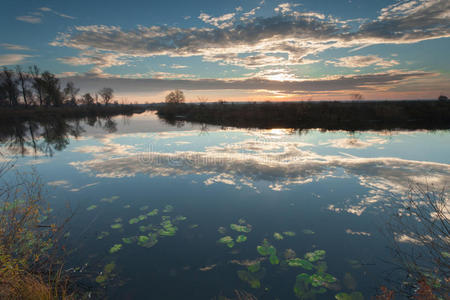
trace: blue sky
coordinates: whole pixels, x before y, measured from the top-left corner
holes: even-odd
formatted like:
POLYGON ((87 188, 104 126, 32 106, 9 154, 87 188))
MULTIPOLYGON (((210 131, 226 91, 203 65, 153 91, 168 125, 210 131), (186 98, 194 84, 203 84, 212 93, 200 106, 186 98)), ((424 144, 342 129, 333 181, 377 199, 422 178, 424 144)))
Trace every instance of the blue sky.
POLYGON ((117 99, 127 101, 161 101, 169 90, 181 88, 191 101, 204 100, 297 100, 350 99, 359 93, 366 99, 411 99, 436 98, 441 94, 450 94, 450 61, 447 53, 450 46, 450 4, 449 0, 377 1, 348 0, 262 1, 117 1, 78 1, 4 0, 0 14, 0 65, 12 67, 18 64, 26 67, 33 64, 57 74, 65 81, 73 81, 85 91, 93 91, 106 85, 115 89, 117 99))

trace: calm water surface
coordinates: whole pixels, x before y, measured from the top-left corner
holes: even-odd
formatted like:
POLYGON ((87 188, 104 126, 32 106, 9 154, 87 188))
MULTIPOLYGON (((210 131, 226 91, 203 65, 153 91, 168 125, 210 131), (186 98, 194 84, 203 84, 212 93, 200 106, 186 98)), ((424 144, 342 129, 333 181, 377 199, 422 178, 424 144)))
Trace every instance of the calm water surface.
POLYGON ((33 142, 4 141, 2 149, 7 153, 16 152, 18 167, 24 169, 34 166, 46 184, 51 203, 57 212, 66 210, 68 203, 75 213, 70 226, 67 247, 76 249, 69 257, 68 267, 83 267, 104 289, 107 296, 112 299, 217 299, 221 296, 235 297, 235 290, 248 292, 260 299, 296 299, 296 293, 304 299, 333 299, 336 293, 360 291, 367 300, 374 295, 379 286, 386 284, 393 268, 387 239, 381 232, 392 211, 390 207, 394 198, 399 199, 407 192, 411 184, 422 183, 440 187, 450 182, 450 135, 447 131, 385 132, 366 132, 362 133, 309 131, 301 133, 285 129, 260 130, 226 129, 181 123, 173 125, 166 124, 150 112, 129 118, 117 117, 109 121, 71 124, 69 133, 48 143, 42 137, 33 142), (295 278, 302 273, 319 282, 317 287, 295 278))

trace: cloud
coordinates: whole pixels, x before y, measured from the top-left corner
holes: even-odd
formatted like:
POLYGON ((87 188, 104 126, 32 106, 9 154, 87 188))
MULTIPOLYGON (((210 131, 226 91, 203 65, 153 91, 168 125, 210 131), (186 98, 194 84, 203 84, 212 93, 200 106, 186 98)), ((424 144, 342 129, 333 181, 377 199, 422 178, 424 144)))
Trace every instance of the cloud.
POLYGON ((17 45, 16 44, 2 43, 0 46, 1 47, 8 50, 23 51, 30 51, 31 49, 25 46, 17 45))
POLYGON ((28 15, 20 16, 16 17, 17 20, 33 24, 37 24, 42 22, 42 18, 44 17, 44 13, 53 13, 53 14, 63 18, 70 19, 76 19, 76 18, 56 11, 48 7, 41 7, 36 11, 28 15))
POLYGON ((170 68, 175 69, 181 69, 188 68, 187 66, 183 65, 174 64, 170 66, 170 68))
POLYGON ((37 16, 27 15, 23 15, 25 16, 20 16, 16 17, 16 21, 17 20, 33 24, 37 24, 42 22, 42 21, 41 17, 37 16))
POLYGON ((3 55, 0 55, 0 66, 15 65, 23 62, 26 58, 31 57, 33 57, 31 55, 17 54, 7 54, 3 55))
POLYGON ((394 66, 399 64, 399 62, 395 60, 388 60, 381 58, 376 55, 368 55, 366 56, 353 56, 340 58, 336 61, 330 61, 326 62, 339 67, 352 68, 361 68, 370 66, 374 65, 382 68, 386 68, 394 66))
POLYGON ((434 76, 434 73, 424 72, 420 71, 414 72, 387 72, 370 74, 341 76, 328 77, 310 80, 301 80, 293 77, 283 70, 277 70, 274 74, 269 71, 253 74, 252 78, 238 79, 165 79, 162 78, 173 78, 180 77, 182 75, 160 72, 144 74, 144 76, 150 74, 162 75, 155 78, 120 78, 108 76, 101 77, 94 74, 79 75, 73 77, 63 78, 64 81, 72 81, 87 90, 91 89, 95 89, 99 86, 114 86, 116 93, 132 93, 159 92, 176 89, 189 90, 259 90, 278 91, 293 94, 300 94, 304 92, 335 91, 370 90, 375 90, 388 87, 416 78, 423 78, 434 76), (253 76, 269 77, 278 80, 271 80, 253 76))
MULTIPOLYGON (((341 20, 312 11, 297 11, 295 5, 284 3, 277 7, 278 15, 263 17, 255 17, 257 7, 246 13, 241 13, 241 18, 237 20, 240 12, 228 13, 216 18, 205 13, 200 14, 199 18, 206 23, 215 27, 192 27, 186 28, 166 26, 139 26, 135 29, 125 30, 117 26, 96 25, 88 26, 76 26, 73 30, 58 36, 51 44, 79 49, 94 49, 101 51, 113 52, 125 56, 151 56, 166 55, 174 57, 202 56, 206 60, 213 60, 218 57, 227 57, 222 62, 254 68, 273 63, 281 56, 287 57, 287 61, 280 61, 280 65, 286 63, 292 64, 299 63, 309 55, 314 55, 333 48, 347 48, 385 43, 391 44, 410 43, 450 36, 450 3, 446 0, 405 1, 400 5, 383 9, 377 18, 369 21, 361 20, 341 20), (353 22, 360 22, 360 27, 348 26, 353 22), (247 60, 238 54, 245 54, 247 60)), ((396 64, 394 60, 384 60, 374 57, 369 57, 364 60, 379 59, 370 63, 383 67, 396 64)), ((347 64, 345 60, 336 63, 347 64)))
POLYGON ((107 68, 107 67, 123 65, 127 63, 127 60, 123 59, 121 55, 114 53, 100 53, 96 51, 84 51, 77 57, 69 57, 57 58, 57 60, 63 63, 75 66, 84 65, 95 65, 99 68, 107 68))

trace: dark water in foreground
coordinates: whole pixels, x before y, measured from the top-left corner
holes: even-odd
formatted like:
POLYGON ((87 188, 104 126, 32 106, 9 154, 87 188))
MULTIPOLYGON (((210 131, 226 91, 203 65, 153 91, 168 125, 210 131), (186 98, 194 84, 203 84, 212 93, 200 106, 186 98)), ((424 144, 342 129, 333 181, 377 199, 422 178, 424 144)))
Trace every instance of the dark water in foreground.
POLYGON ((210 299, 225 296, 235 299, 235 290, 250 293, 259 299, 295 299, 296 295, 305 299, 333 299, 337 293, 361 292, 369 300, 389 276, 392 266, 388 262, 391 256, 386 237, 380 233, 392 212, 390 205, 395 197, 399 201, 413 183, 426 183, 441 187, 450 181, 450 145, 449 132, 329 132, 315 130, 299 133, 284 129, 258 130, 207 128, 187 123, 179 127, 166 124, 149 112, 126 119, 118 117, 106 124, 80 124, 72 127, 72 133, 50 143, 41 137, 34 142, 19 143, 3 140, 3 153, 23 153, 16 164, 23 170, 33 165, 46 183, 55 211, 64 210, 68 202, 76 213, 72 220, 67 239, 68 248, 77 248, 68 261, 68 266, 84 266, 111 299, 210 299), (80 127, 84 129, 73 136, 73 130, 80 127))

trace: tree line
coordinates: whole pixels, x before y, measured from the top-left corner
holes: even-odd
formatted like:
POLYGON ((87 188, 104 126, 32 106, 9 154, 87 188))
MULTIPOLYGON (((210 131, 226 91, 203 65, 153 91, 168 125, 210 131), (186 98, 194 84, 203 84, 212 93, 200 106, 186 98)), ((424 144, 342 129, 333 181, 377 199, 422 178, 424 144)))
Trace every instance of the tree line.
MULTIPOLYGON (((0 106, 8 106, 12 107, 23 106, 52 106, 57 107, 61 106, 94 105, 107 105, 111 103, 114 97, 114 92, 112 88, 106 87, 96 92, 92 96, 90 92, 79 96, 80 89, 75 86, 73 82, 68 82, 62 89, 60 80, 53 74, 47 70, 43 72, 35 65, 24 71, 19 65, 14 69, 9 69, 5 67, 0 73, 0 106)), ((117 101, 113 103, 117 104, 117 101)))

